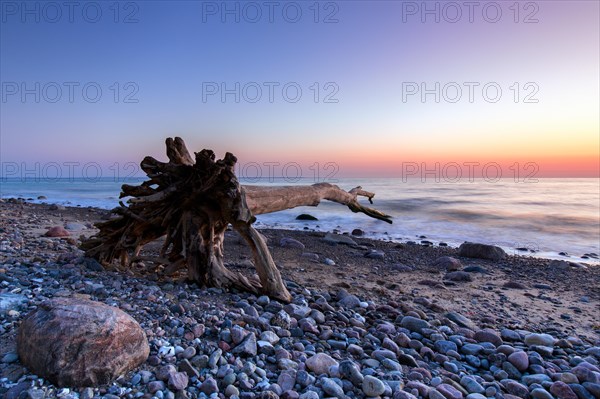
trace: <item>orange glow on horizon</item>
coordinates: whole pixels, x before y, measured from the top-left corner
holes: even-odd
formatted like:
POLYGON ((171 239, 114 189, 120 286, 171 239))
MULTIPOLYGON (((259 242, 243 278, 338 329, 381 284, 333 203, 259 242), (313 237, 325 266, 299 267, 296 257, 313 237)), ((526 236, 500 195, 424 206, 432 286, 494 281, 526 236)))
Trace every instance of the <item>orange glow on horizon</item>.
POLYGON ((325 170, 325 166, 329 163, 335 164, 338 168, 337 177, 402 177, 409 173, 418 177, 420 172, 434 174, 437 169, 440 174, 455 174, 458 165, 464 177, 470 173, 479 178, 484 167, 490 168, 490 173, 499 167, 503 176, 512 178, 517 174, 523 178, 528 175, 539 178, 566 177, 577 177, 600 178, 600 156, 595 154, 585 155, 568 155, 544 156, 539 155, 523 156, 499 156, 495 157, 484 154, 479 154, 475 156, 461 155, 452 155, 438 156, 431 154, 413 153, 409 155, 398 154, 391 156, 383 154, 347 153, 327 156, 316 152, 313 158, 303 155, 280 154, 276 157, 269 157, 264 154, 260 157, 256 157, 251 161, 247 159, 239 159, 242 166, 252 161, 262 165, 271 161, 279 164, 275 167, 280 169, 289 163, 297 163, 301 166, 305 174, 313 174, 311 167, 319 166, 322 175, 332 168, 325 170))

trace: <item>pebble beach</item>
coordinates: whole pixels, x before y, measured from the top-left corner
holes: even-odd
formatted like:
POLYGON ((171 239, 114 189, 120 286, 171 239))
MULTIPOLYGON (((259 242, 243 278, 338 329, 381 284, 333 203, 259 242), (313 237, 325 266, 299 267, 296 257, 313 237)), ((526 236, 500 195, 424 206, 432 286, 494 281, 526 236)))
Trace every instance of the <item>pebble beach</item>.
MULTIPOLYGON (((77 248, 81 240, 97 232, 93 223, 109 218, 109 211, 95 208, 67 207, 8 199, 0 203, 0 397, 9 398, 269 398, 302 399, 383 397, 388 398, 474 399, 493 398, 575 399, 600 398, 600 267, 577 258, 554 260, 512 254, 498 260, 463 257, 455 247, 370 240, 350 231, 327 232, 260 229, 294 300, 289 304, 242 292, 200 287, 187 282, 183 271, 171 276, 161 275, 161 268, 140 262, 125 270, 107 270, 77 248), (147 338, 151 353, 143 364, 106 385, 90 387, 57 387, 22 366, 15 346, 21 320, 44 301, 55 298, 89 299, 120 309, 138 321, 147 338), (62 237, 47 237, 48 230, 59 227, 68 233, 62 237)), ((226 266, 251 276, 254 272, 250 252, 235 231, 227 231, 225 244, 226 266)), ((159 243, 144 250, 150 253, 161 247, 159 243)), ((597 254, 586 254, 597 261, 597 254)))

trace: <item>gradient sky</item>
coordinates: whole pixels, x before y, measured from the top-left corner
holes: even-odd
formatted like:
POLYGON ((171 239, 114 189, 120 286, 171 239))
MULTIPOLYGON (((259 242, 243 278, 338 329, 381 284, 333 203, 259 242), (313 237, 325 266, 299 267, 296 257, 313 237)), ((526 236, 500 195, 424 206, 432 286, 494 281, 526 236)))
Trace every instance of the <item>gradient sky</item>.
MULTIPOLYGON (((337 176, 402 176, 408 163, 435 169, 435 164, 475 162, 500 164, 504 177, 514 177, 510 165, 517 163, 521 173, 527 175, 526 162, 537 165, 536 176, 599 176, 600 136, 599 1, 523 1, 475 2, 471 21, 465 2, 426 2, 429 9, 439 8, 439 23, 434 14, 424 14, 423 3, 402 1, 272 2, 212 2, 190 1, 78 2, 72 11, 60 1, 49 7, 45 2, 0 1, 0 5, 1 159, 5 175, 7 162, 35 169, 34 163, 97 162, 110 177, 109 165, 117 162, 121 169, 149 154, 164 160, 164 137, 183 136, 191 150, 212 148, 221 157, 226 150, 238 155, 241 165, 297 162, 309 178, 314 172, 307 168, 317 162, 323 175, 327 161, 338 166, 337 176), (98 102, 87 102, 81 87, 91 83, 103 90, 98 102), (224 85, 230 89, 239 83, 239 103, 233 95, 209 94, 206 89, 224 85), (424 86, 434 91, 438 81, 440 101, 434 95, 408 94, 407 89, 424 86), (271 103, 266 82, 277 84, 271 103), (262 86, 262 97, 255 103, 255 85, 262 86), (497 86, 503 91, 497 102, 491 102, 497 86), (456 85, 462 88, 462 97, 454 103, 456 85), (62 87, 61 96, 53 103, 56 85, 62 87), (294 103, 295 87, 301 87, 302 95, 294 103), (475 84, 471 103, 467 81, 475 84), (225 13, 224 7, 240 10, 238 15, 225 13), (291 83, 287 101, 281 88, 291 83), (71 103, 67 84, 75 85, 71 103), (456 18, 456 3, 461 7, 462 17, 456 18), (335 102, 324 101, 334 91, 335 102), (136 104, 123 101, 128 93, 136 104), (490 86, 487 99, 481 87, 490 86), (34 90, 23 96, 22 87, 34 90), (495 4, 503 14, 497 18, 495 4), (257 6, 263 15, 256 18, 257 6)), ((88 100, 96 95, 92 86, 88 100)))

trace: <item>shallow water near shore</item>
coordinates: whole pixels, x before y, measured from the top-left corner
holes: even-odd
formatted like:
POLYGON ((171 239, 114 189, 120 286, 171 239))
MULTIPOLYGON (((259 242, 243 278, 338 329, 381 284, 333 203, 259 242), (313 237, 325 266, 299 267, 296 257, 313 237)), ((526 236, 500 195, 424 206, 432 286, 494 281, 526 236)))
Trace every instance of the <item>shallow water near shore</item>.
MULTIPOLYGON (((436 182, 432 179, 423 182, 419 179, 358 178, 330 181, 347 190, 359 185, 375 194, 374 207, 393 216, 395 222, 391 225, 350 212, 346 207, 325 201, 318 207, 305 207, 259 216, 256 225, 264 227, 348 232, 358 228, 366 232, 364 236, 399 241, 429 241, 436 245, 442 242, 455 247, 466 240, 499 245, 510 253, 540 257, 562 259, 598 264, 598 260, 591 257, 580 259, 583 254, 600 254, 600 179, 586 178, 537 179, 537 182, 516 182, 510 178, 494 182, 479 179, 456 182, 436 182), (317 217, 319 221, 299 221, 294 219, 303 212, 317 217), (565 251, 570 257, 558 254, 565 251)), ((135 184, 144 180, 136 178, 116 180, 107 178, 94 180, 76 179, 44 180, 1 179, 0 198, 16 197, 33 198, 35 203, 47 202, 73 206, 90 206, 108 209, 118 206, 121 184, 135 184), (45 196, 46 199, 37 200, 38 196, 45 196)), ((304 179, 294 182, 278 179, 274 181, 242 181, 243 184, 274 185, 314 184, 312 179, 304 179)))

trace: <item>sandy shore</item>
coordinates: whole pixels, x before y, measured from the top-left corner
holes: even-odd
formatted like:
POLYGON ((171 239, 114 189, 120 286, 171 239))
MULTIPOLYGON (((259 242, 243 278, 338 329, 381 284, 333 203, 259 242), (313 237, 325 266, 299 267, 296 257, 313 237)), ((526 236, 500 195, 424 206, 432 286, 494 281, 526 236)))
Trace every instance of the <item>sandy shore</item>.
MULTIPOLYGON (((600 338, 600 267, 585 265, 558 267, 546 259, 509 255, 506 259, 495 262, 486 260, 458 257, 457 248, 400 244, 373 240, 347 235, 356 245, 332 244, 324 240, 325 232, 262 229, 273 256, 285 280, 298 290, 331 298, 339 297, 340 291, 357 297, 371 309, 381 312, 389 311, 394 316, 415 312, 430 320, 443 318, 453 312, 466 317, 479 329, 489 328, 499 332, 505 329, 547 333, 559 339, 578 339, 587 347, 597 345, 600 338), (446 268, 436 265, 436 258, 450 256, 460 259, 462 274, 456 281, 448 281, 446 268), (303 244, 304 248, 288 248, 280 245, 283 238, 291 238, 303 244)), ((91 208, 66 208, 54 205, 36 205, 5 200, 0 202, 0 293, 9 292, 24 284, 25 274, 33 268, 50 268, 81 265, 82 254, 77 247, 80 239, 95 234, 94 223, 108 217, 108 211, 91 208), (70 238, 47 238, 42 235, 53 226, 68 227, 70 238)), ((185 284, 185 273, 168 276, 157 275, 151 265, 140 264, 122 276, 146 283, 173 286, 203 296, 208 291, 185 284)), ((249 251, 233 230, 227 233, 225 248, 227 266, 249 274, 254 272, 249 251)), ((15 334, 18 323, 27 308, 15 313, 2 315, 0 333, 0 357, 15 350, 15 334)), ((2 364, 5 390, 26 374, 13 371, 16 363, 2 364)), ((29 308, 33 308, 42 300, 56 292, 44 293, 45 285, 41 283, 41 291, 29 290, 29 308)), ((81 278, 103 284, 111 272, 84 271, 81 278)), ((210 300, 229 305, 239 299, 237 294, 225 293, 219 297, 210 296, 210 300)), ((94 294, 74 283, 58 288, 96 298, 94 294)), ((158 249, 158 244, 145 250, 149 255, 158 249)), ((146 315, 137 321, 144 324, 146 315)), ((147 331, 150 337, 157 332, 147 331)), ((126 310, 132 305, 120 306, 126 310)))

